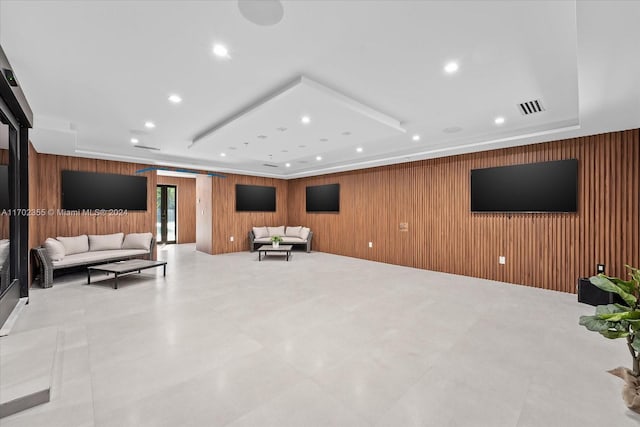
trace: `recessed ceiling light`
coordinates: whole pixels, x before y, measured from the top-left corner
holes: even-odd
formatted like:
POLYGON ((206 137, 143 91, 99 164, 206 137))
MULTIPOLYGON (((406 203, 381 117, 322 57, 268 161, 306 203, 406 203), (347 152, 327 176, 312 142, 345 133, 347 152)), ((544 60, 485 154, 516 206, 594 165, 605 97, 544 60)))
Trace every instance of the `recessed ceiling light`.
POLYGON ((131 138, 130 141, 131 143, 135 144, 139 143, 139 139, 137 138, 131 138))
POLYGON ((288 168, 292 165, 290 163, 286 163, 285 166, 286 167, 288 168))
POLYGON ((177 94, 173 94, 169 96, 168 99, 171 103, 178 104, 182 102, 182 98, 178 95, 177 94))
POLYGON ((363 152, 363 148, 362 147, 358 147, 357 146, 356 151, 359 153, 363 152))
POLYGON ((222 152, 224 153, 220 153, 221 158, 222 157, 226 157, 226 153, 222 152))
POLYGON ((308 116, 304 116, 301 118, 301 122, 304 124, 309 124, 310 122, 310 117, 308 116))
POLYGON ((420 139, 420 135, 416 134, 412 136, 412 140, 415 141, 419 141, 420 139))
POLYGON ((145 127, 151 129, 156 127, 155 123, 151 121, 146 121, 144 124, 145 127))
POLYGON ((316 156, 316 160, 319 161, 323 160, 322 159, 322 157, 320 156, 316 156))
POLYGON ((445 65, 444 69, 448 74, 452 74, 458 71, 459 67, 459 65, 455 62, 450 62, 445 65))
POLYGON ((494 121, 495 124, 498 125, 504 124, 505 120, 505 118, 500 116, 501 117, 496 117, 494 121))
POLYGON ((221 44, 215 44, 213 48, 213 52, 217 57, 224 58, 230 58, 229 53, 227 47, 221 44))

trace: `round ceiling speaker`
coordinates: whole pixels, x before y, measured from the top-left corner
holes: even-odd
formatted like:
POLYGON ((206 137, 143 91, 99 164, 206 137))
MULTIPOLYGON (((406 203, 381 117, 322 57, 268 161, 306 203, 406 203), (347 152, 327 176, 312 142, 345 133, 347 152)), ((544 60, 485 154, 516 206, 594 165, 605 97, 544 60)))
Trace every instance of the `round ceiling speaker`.
POLYGON ((282 20, 284 14, 284 10, 280 0, 238 0, 238 7, 242 16, 249 21, 257 25, 264 26, 271 26, 277 24, 282 20))

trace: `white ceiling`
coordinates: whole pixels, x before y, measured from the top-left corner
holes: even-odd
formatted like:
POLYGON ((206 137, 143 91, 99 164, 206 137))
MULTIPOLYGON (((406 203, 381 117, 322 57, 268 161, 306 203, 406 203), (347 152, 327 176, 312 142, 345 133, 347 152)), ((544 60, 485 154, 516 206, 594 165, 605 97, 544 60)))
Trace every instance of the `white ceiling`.
POLYGON ((242 17, 236 1, 121 1, 0 1, 0 42, 35 113, 35 127, 30 138, 39 152, 140 162, 152 164, 290 178, 640 127, 640 57, 636 43, 640 40, 640 2, 592 1, 495 1, 282 1, 283 19, 273 26, 257 25, 242 17), (516 104, 539 98, 547 111, 529 116, 522 116, 516 104), (211 54, 214 43, 225 43, 231 58, 221 59, 211 54), (449 76, 442 68, 450 61, 459 62, 459 72, 449 76), (179 106, 166 101, 173 92, 184 98, 179 106), (290 86, 302 76, 317 85, 290 86), (150 150, 131 145, 130 137, 136 136, 150 150), (299 123, 303 114, 312 118, 309 126, 299 123), (156 129, 144 129, 147 119, 156 122, 156 129), (497 115, 506 118, 502 126, 493 124, 497 115))

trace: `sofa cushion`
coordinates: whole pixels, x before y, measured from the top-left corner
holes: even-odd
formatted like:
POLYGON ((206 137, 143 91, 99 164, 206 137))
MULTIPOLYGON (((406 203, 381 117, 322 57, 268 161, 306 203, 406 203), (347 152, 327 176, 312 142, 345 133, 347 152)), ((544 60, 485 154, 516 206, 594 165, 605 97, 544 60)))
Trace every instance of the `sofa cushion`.
POLYGON ((88 235, 79 235, 81 236, 69 237, 62 237, 58 236, 57 240, 63 244, 65 251, 66 256, 79 253, 88 252, 89 250, 88 235))
POLYGON ((89 251, 97 251, 108 250, 121 249, 124 237, 124 233, 114 233, 116 234, 100 235, 88 235, 89 245, 89 251))
POLYGON ((269 232, 267 228, 268 227, 253 227, 253 231, 255 238, 260 238, 269 237, 269 232))
POLYGON ((299 237, 302 227, 300 226, 295 227, 287 226, 285 232, 285 236, 292 237, 299 237))
POLYGON ((58 268, 67 267, 92 263, 97 263, 102 261, 107 262, 110 260, 114 260, 141 255, 147 254, 148 250, 136 249, 130 249, 126 250, 122 249, 116 250, 94 251, 70 255, 66 255, 64 259, 60 261, 53 261, 54 268, 58 268))
POLYGON ((271 238, 269 237, 263 237, 261 238, 256 238, 254 241, 254 243, 272 243, 271 238))
POLYGON ((145 233, 131 233, 126 235, 122 244, 122 249, 143 249, 147 251, 150 251, 151 242, 153 235, 149 232, 145 233))
POLYGON ((285 234, 285 226, 280 226, 278 227, 267 227, 269 234, 269 236, 284 236, 285 234))
POLYGON ((310 229, 306 227, 302 227, 299 237, 304 240, 306 241, 307 240, 310 233, 310 229))
POLYGON ((307 242, 303 239, 299 237, 297 237, 285 236, 282 243, 286 244, 291 243, 304 243, 307 242))
POLYGON ((44 241, 44 246, 50 259, 53 261, 58 261, 62 260, 65 256, 65 248, 63 244, 59 241, 55 239, 51 238, 47 238, 45 242, 44 241))

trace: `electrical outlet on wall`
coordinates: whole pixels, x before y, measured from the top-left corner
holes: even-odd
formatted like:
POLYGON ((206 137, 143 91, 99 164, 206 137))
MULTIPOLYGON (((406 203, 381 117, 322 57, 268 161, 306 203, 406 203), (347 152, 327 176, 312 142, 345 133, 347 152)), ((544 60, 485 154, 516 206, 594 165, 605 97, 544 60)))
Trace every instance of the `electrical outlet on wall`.
POLYGON ((368 247, 371 248, 373 247, 373 242, 368 242, 368 247))
POLYGON ((506 257, 504 256, 499 256, 499 264, 503 265, 506 264, 506 257))
POLYGON ((605 270, 605 264, 597 264, 597 274, 604 274, 605 270))
POLYGON ((234 240, 234 236, 230 236, 230 242, 233 242, 234 240))

